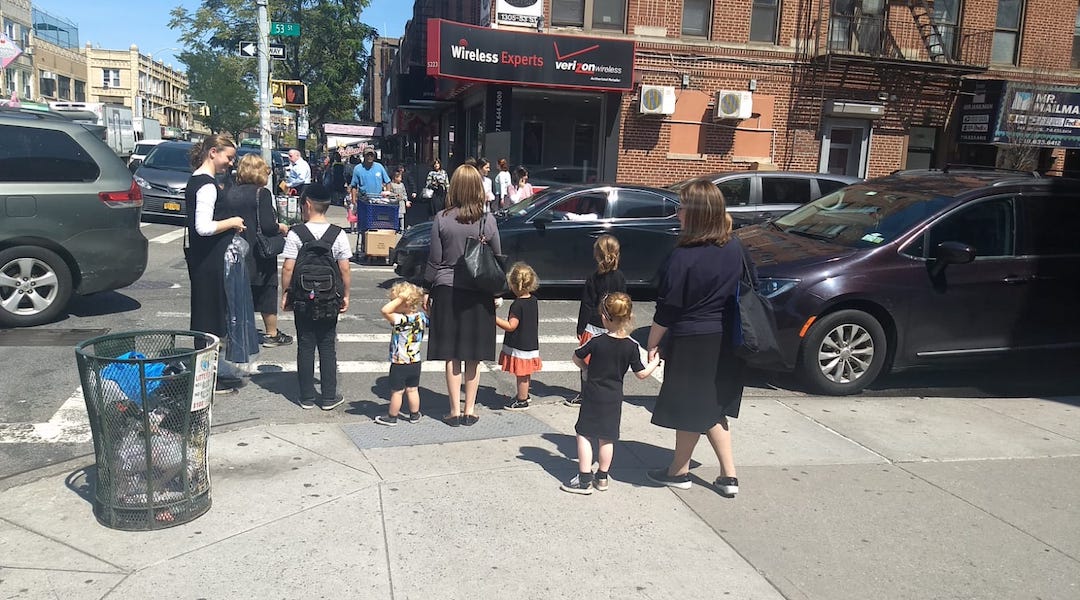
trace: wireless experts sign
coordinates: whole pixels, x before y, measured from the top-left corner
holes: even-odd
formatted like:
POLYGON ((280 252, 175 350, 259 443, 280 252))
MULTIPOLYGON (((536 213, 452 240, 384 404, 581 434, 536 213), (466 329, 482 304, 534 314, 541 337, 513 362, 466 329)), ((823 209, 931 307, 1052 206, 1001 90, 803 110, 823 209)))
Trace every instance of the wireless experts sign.
POLYGON ((428 48, 427 69, 428 75, 470 81, 517 84, 546 87, 626 92, 633 88, 634 45, 632 41, 576 36, 554 35, 489 29, 431 18, 428 22, 428 48))

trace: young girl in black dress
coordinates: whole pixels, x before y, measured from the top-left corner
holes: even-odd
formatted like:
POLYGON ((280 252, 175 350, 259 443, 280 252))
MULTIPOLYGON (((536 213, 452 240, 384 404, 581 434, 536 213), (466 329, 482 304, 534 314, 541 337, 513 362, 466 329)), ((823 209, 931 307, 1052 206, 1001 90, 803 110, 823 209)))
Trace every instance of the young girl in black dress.
POLYGON ((538 336, 538 300, 532 293, 538 289, 537 275, 530 266, 522 262, 513 264, 507 278, 509 288, 516 298, 510 307, 507 320, 496 317, 496 325, 506 333, 499 362, 503 370, 516 375, 516 396, 503 407, 508 410, 525 410, 529 408, 530 397, 529 390, 532 373, 542 370, 542 362, 539 353, 538 336))
POLYGON ((606 295, 600 302, 601 322, 608 333, 596 336, 575 351, 573 361, 580 369, 587 369, 587 378, 583 389, 581 407, 576 425, 579 474, 560 487, 565 491, 578 494, 591 494, 594 481, 592 470, 592 438, 597 439, 599 468, 595 476, 595 488, 605 492, 608 487, 608 474, 613 452, 613 442, 619 438, 623 392, 623 379, 629 367, 640 380, 650 376, 661 360, 656 356, 642 366, 639 344, 628 337, 632 321, 632 302, 627 294, 619 292, 606 295))
MULTIPOLYGON (((605 333, 601 320, 599 309, 600 300, 608 293, 627 291, 625 278, 619 269, 620 257, 620 244, 614 236, 606 234, 599 236, 594 244, 593 251, 597 267, 596 271, 586 280, 580 304, 576 330, 579 340, 579 346, 583 346, 593 337, 605 333)), ((581 393, 563 402, 566 406, 577 407, 581 404, 581 393)), ((581 375, 582 390, 585 388, 586 371, 582 370, 581 375)))

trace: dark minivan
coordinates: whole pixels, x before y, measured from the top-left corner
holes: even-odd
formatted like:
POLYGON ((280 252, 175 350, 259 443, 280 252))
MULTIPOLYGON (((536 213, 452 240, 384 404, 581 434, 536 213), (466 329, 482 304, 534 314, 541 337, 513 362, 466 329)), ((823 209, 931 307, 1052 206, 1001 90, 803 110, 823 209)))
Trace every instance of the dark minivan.
POLYGON ((996 171, 905 171, 840 189, 771 222, 741 229, 736 233, 755 259, 763 293, 774 303, 785 368, 795 369, 813 390, 838 396, 860 392, 884 372, 953 359, 995 356, 1018 351, 1080 348, 1080 312, 1074 308, 1080 279, 1080 239, 1072 225, 1080 223, 1080 181, 996 171))

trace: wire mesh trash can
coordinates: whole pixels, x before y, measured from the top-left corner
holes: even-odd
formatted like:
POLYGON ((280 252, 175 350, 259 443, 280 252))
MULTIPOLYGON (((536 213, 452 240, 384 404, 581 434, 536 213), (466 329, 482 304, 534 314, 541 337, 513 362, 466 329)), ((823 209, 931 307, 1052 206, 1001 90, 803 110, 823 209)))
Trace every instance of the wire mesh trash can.
POLYGON ((161 529, 189 522, 205 513, 211 505, 207 444, 210 431, 211 405, 217 374, 218 337, 209 334, 190 331, 143 331, 111 334, 84 341, 76 347, 76 357, 95 448, 97 475, 92 507, 99 522, 113 529, 140 531, 161 529))

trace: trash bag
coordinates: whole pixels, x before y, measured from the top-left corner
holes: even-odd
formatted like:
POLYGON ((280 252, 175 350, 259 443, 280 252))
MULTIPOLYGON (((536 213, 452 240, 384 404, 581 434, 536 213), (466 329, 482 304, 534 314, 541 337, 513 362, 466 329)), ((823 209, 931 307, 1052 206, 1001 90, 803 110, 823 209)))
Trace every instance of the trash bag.
MULTIPOLYGON (((140 364, 112 363, 102 369, 100 375, 103 380, 115 382, 124 396, 138 404, 142 403, 143 394, 140 383, 140 364)), ((146 393, 151 395, 161 384, 159 378, 163 375, 167 367, 166 363, 143 363, 141 366, 145 368, 146 386, 146 393)), ((127 352, 117 357, 118 360, 146 360, 146 356, 137 352, 127 352)))
POLYGON ((219 377, 227 377, 230 370, 237 370, 243 373, 249 372, 251 363, 259 353, 260 345, 259 335, 255 323, 253 299, 251 294, 250 279, 247 267, 247 259, 251 251, 249 244, 241 235, 235 235, 224 255, 225 290, 227 302, 226 333, 223 356, 223 360, 233 365, 225 365, 224 374, 219 368, 219 377))

